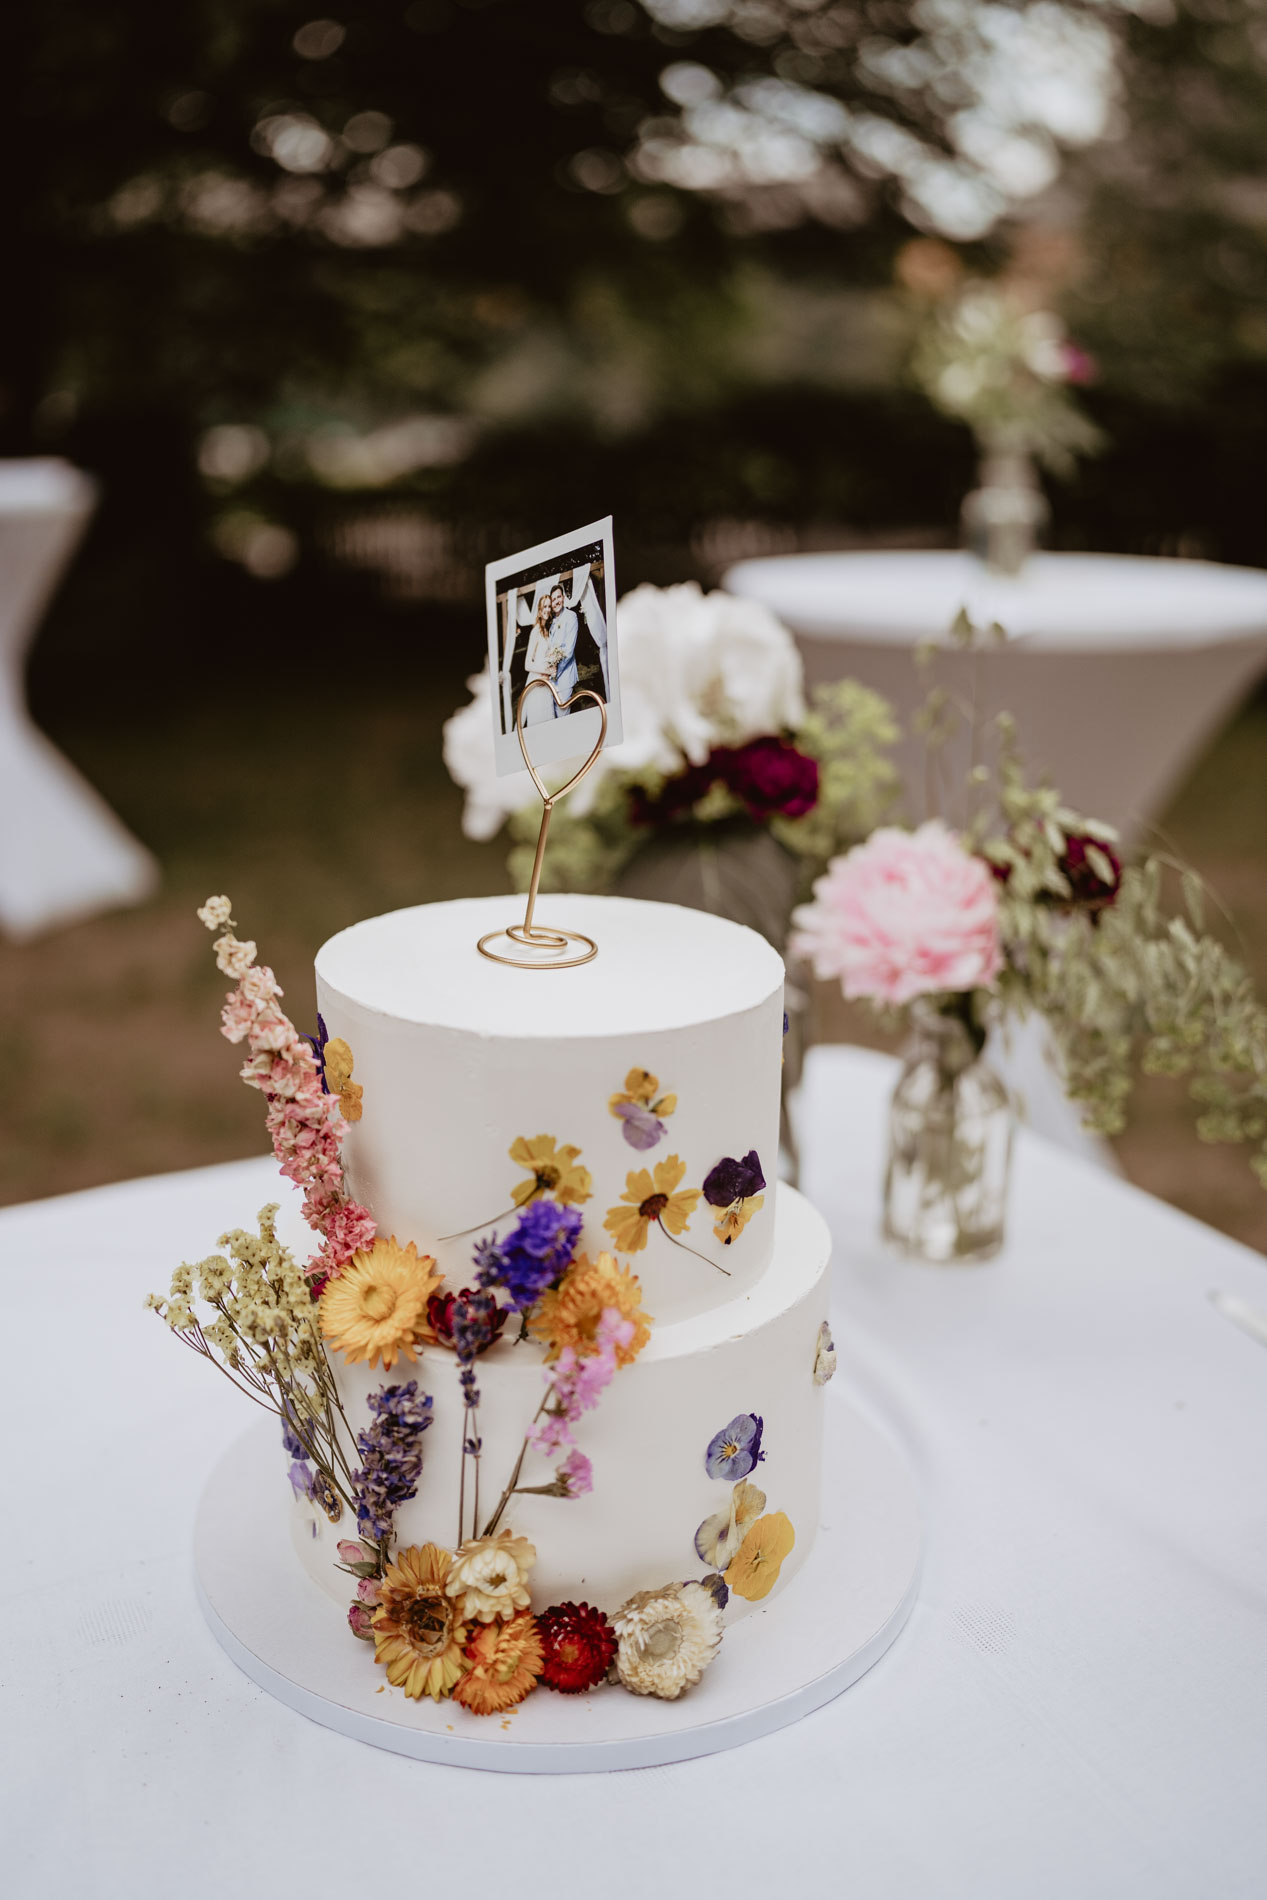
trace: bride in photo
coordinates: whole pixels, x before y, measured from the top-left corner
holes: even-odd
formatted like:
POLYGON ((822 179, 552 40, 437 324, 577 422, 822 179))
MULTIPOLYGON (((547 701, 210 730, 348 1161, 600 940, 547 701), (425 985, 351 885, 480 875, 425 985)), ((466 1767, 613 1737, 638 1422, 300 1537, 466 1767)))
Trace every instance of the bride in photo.
MULTIPOLYGON (((554 683, 565 699, 569 693, 559 688, 556 676, 561 655, 552 633, 553 607, 553 593, 546 587, 538 598, 533 628, 529 641, 525 658, 526 681, 546 680, 554 683)), ((524 703, 523 722, 526 726, 554 719, 559 714, 551 694, 534 690, 524 703)))

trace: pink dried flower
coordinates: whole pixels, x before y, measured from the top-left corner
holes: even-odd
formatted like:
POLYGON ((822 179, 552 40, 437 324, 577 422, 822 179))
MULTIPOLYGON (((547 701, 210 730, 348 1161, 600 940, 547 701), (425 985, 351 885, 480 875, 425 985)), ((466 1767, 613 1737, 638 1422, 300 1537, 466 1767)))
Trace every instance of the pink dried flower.
POLYGON ((547 1369, 547 1376, 552 1382, 552 1395, 555 1403, 565 1417, 573 1422, 585 1412, 594 1408, 614 1375, 616 1364, 615 1350, 606 1346, 597 1354, 579 1358, 571 1347, 565 1347, 552 1368, 547 1369))
MULTIPOLYGON (((336 1097, 325 1093, 316 1056, 276 1001, 283 994, 270 968, 255 966, 256 945, 225 934, 214 945, 219 968, 238 979, 221 1012, 222 1032, 231 1043, 247 1042, 250 1055, 240 1071, 243 1080, 262 1091, 268 1100, 267 1126, 282 1174, 302 1189, 304 1217, 324 1243, 305 1269, 314 1282, 336 1275, 356 1251, 371 1245, 377 1231, 372 1215, 347 1195, 339 1148, 347 1128, 336 1097)), ((198 914, 210 929, 227 923, 232 913, 228 898, 211 898, 198 914)))
POLYGON ((634 1322, 625 1316, 615 1307, 605 1307, 595 1331, 601 1354, 609 1351, 614 1355, 617 1348, 627 1348, 633 1340, 636 1329, 634 1322))
POLYGON ((544 1456, 552 1457, 572 1446, 574 1442, 567 1417, 556 1412, 546 1412, 527 1434, 529 1444, 544 1456))
POLYGON ((556 1477, 565 1486, 567 1497, 575 1497, 591 1492, 593 1487, 592 1463, 579 1449, 574 1449, 558 1468, 556 1477))
POLYGON ((794 911, 793 952, 809 958, 819 978, 839 978, 844 996, 902 1004, 924 994, 966 991, 992 983, 1002 964, 998 932, 996 883, 986 863, 970 854, 941 822, 933 819, 912 833, 889 827, 879 829, 866 842, 834 860, 814 886, 814 901, 794 911))
POLYGON ((356 1596, 359 1602, 370 1605, 377 1605, 380 1600, 380 1582, 373 1578, 363 1578, 358 1581, 356 1588, 356 1596))
POLYGON ((252 941, 240 942, 230 933, 218 938, 213 946, 216 956, 217 965, 224 974, 238 980, 242 978, 253 963, 256 953, 256 944, 252 941))
POLYGON ((360 1639, 373 1641, 372 1610, 362 1602, 353 1602, 348 1611, 348 1624, 353 1634, 360 1639))

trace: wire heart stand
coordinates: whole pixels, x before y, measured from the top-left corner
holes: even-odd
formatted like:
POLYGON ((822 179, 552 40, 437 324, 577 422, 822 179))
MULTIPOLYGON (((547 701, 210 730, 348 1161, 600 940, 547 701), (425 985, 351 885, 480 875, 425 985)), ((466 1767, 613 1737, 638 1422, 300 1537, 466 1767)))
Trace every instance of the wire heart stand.
POLYGON ((606 701, 596 692, 588 688, 576 690, 567 700, 561 700, 552 681, 541 677, 529 680, 519 698, 516 714, 516 733, 527 770, 544 805, 528 891, 524 922, 487 933, 478 940, 478 951, 489 960, 525 969, 562 969, 584 964, 599 954, 593 939, 581 932, 545 928, 534 924, 534 914, 553 807, 581 782, 597 760, 606 740, 608 717, 606 701), (524 707, 533 688, 547 688, 559 712, 566 712, 580 701, 592 701, 600 713, 600 732, 594 747, 578 769, 554 793, 547 790, 530 756, 524 732, 524 707), (508 954, 487 947, 499 939, 520 947, 529 954, 508 954))

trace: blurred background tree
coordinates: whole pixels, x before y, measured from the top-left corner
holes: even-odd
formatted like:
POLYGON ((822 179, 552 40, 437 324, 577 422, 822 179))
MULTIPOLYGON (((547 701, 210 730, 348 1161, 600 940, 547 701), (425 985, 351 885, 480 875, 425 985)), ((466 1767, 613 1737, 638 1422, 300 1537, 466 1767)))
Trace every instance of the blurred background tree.
POLYGON ((1092 404, 1115 446, 1057 505, 1055 539, 1068 544, 1259 558, 1250 458, 1264 411, 1267 28, 1251 0, 532 0, 360 0, 327 19, 290 0, 52 0, 19 20, 10 176, 23 178, 4 312, 2 450, 63 452, 103 475, 106 501, 93 546, 44 651, 91 677, 92 624, 122 610, 138 653, 169 656, 172 616, 213 636, 227 613, 267 619, 279 658, 311 645, 321 615, 285 609, 311 586, 462 603, 488 550, 612 507, 622 516, 623 581, 719 568, 730 554, 805 536, 949 539, 971 462, 966 433, 932 414, 902 381, 908 318, 890 292, 895 257, 915 231, 937 233, 986 271, 1012 256, 1065 303, 1103 368, 1092 404), (1210 405, 1228 425, 1211 446, 1210 405))
MULTIPOLYGON (((326 0, 45 0, 8 20, 6 295, 0 302, 0 455, 63 454, 100 476, 103 504, 35 650, 33 709, 164 864, 161 900, 0 957, 11 1080, 0 1147, 0 1199, 245 1151, 260 1132, 211 1032, 218 988, 190 909, 215 884, 297 985, 330 930, 396 903, 498 886, 502 851, 463 843, 438 731, 481 650, 480 568, 487 557, 611 510, 618 516, 619 582, 717 577, 732 558, 787 547, 951 544, 975 457, 969 430, 936 414, 905 373, 918 306, 960 272, 1005 276, 1064 313, 1099 367, 1085 400, 1109 447, 1051 493, 1055 545, 1263 562, 1259 466, 1267 409, 1267 20, 1256 0, 326 0)), ((1171 830, 1266 942, 1267 723, 1260 705, 1194 780, 1171 830)), ((1241 1186, 1200 1152, 1181 1199, 1262 1239, 1261 1208, 1229 1213, 1241 1186)), ((1172 1192, 1190 1145, 1158 1112, 1135 1171, 1172 1192)))

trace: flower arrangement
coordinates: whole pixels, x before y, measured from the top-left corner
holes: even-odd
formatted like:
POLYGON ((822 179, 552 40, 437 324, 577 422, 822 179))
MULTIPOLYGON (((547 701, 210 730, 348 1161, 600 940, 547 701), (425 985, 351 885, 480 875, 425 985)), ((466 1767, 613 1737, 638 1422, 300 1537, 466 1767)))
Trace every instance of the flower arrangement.
POLYGON ((1101 432, 1084 413, 1073 392, 1093 380, 1096 368, 1090 357, 1069 340, 1061 317, 1049 310, 1033 308, 1014 288, 974 278, 931 308, 921 325, 911 359, 911 375, 930 401, 944 414, 969 424, 984 451, 1014 448, 1031 453, 1058 474, 1068 474, 1077 456, 1089 453, 1101 446, 1101 432))
MULTIPOLYGON (((274 975, 256 964, 256 945, 235 938, 228 898, 212 898, 198 913, 217 937, 216 963, 235 983, 222 1011, 222 1033, 250 1051, 241 1076, 265 1095, 274 1148, 320 1244, 303 1268, 277 1238, 275 1205, 261 1211, 257 1232, 224 1234, 219 1255, 176 1269, 167 1296, 149 1299, 175 1336, 278 1418, 293 1493, 335 1523, 354 1518, 356 1532, 337 1541, 338 1566, 354 1591, 346 1622, 406 1697, 451 1700, 474 1715, 505 1714, 539 1686, 576 1695, 610 1678, 634 1693, 676 1698, 697 1682, 719 1648, 729 1587, 756 1599, 771 1588, 793 1539, 785 1517, 762 1517, 765 1494, 740 1482, 763 1458, 761 1417, 743 1413, 709 1444, 706 1468, 733 1481, 731 1510, 715 1535, 695 1539, 709 1575, 638 1592, 610 1617, 590 1603, 565 1602, 533 1612, 534 1543, 503 1520, 518 1495, 574 1500, 591 1492, 595 1475, 577 1433, 619 1372, 636 1361, 652 1337, 638 1276, 620 1258, 644 1249, 653 1226, 678 1247, 702 1196, 715 1216, 715 1234, 729 1246, 763 1205, 764 1175, 756 1151, 715 1163, 698 1189, 682 1186, 687 1166, 676 1154, 629 1174, 622 1202, 605 1216, 614 1251, 582 1252, 582 1208, 594 1191, 579 1148, 548 1134, 516 1138, 507 1154, 522 1176, 512 1184, 510 1209, 472 1230, 471 1285, 447 1288, 431 1254, 377 1229, 372 1215, 348 1194, 340 1153, 345 1127, 366 1113, 351 1048, 319 1019, 316 1036, 302 1036, 283 1012, 274 975), (452 1354, 463 1417, 456 1536, 401 1547, 396 1518, 418 1493, 436 1400, 416 1376, 422 1351, 452 1354), (481 1359, 513 1338, 538 1346, 545 1389, 491 1510, 482 1507, 481 1359), (347 1416, 329 1354, 384 1374, 358 1430, 347 1416), (548 1460, 549 1476, 534 1478, 528 1460, 548 1460)), ((634 1068, 606 1104, 636 1151, 658 1145, 678 1103, 646 1069, 634 1068)))
MULTIPOLYGON (((841 682, 805 695, 801 659, 790 633, 761 604, 687 583, 663 589, 643 584, 619 602, 619 631, 624 739, 604 750, 567 804, 555 813, 541 888, 593 890, 613 886, 649 846, 676 843, 712 844, 765 831, 790 855, 792 881, 871 829, 894 796, 897 780, 885 750, 897 736, 892 714, 883 699, 852 682, 841 682)), ((507 825, 512 843, 509 865, 519 887, 528 885, 539 816, 531 788, 520 776, 499 777, 495 770, 488 668, 469 682, 473 698, 445 726, 444 754, 450 773, 466 794, 463 827, 472 838, 491 838, 507 825)), ((772 916, 770 930, 781 939, 787 916, 772 916)))
MULTIPOLYGON (((1067 1095, 1080 1105, 1089 1131, 1119 1133, 1139 1073, 1188 1076, 1201 1139, 1255 1144, 1252 1167, 1267 1187, 1267 1015, 1243 967, 1205 927, 1203 888, 1194 873, 1157 852, 1125 865, 1111 829, 1068 808, 1056 789, 1028 782, 1010 717, 992 721, 993 752, 975 731, 964 821, 956 831, 934 817, 910 832, 887 826, 832 862, 794 917, 794 944, 820 977, 839 981, 844 995, 911 1018, 923 1036, 929 1073, 917 1119, 904 1155, 895 1131, 890 1157, 890 1189, 906 1163, 924 1168, 923 1214, 934 1199, 950 1209, 954 1258, 994 1251, 1002 1234, 984 1235, 962 1213, 989 1160, 988 1102, 975 1135, 955 1126, 954 1097, 985 1074, 979 1061, 992 1023, 1038 1012, 1067 1095), (1171 910, 1162 899, 1167 871, 1179 879, 1183 909, 1171 910)), ((966 713, 935 690, 920 722, 934 752, 950 738, 966 713)), ((966 622, 956 630, 961 644, 974 645, 978 632, 966 622)), ((891 1194, 885 1220, 893 1238, 894 1213, 891 1194)), ((996 1105, 1006 1114, 1006 1099, 999 1084, 996 1105)))

